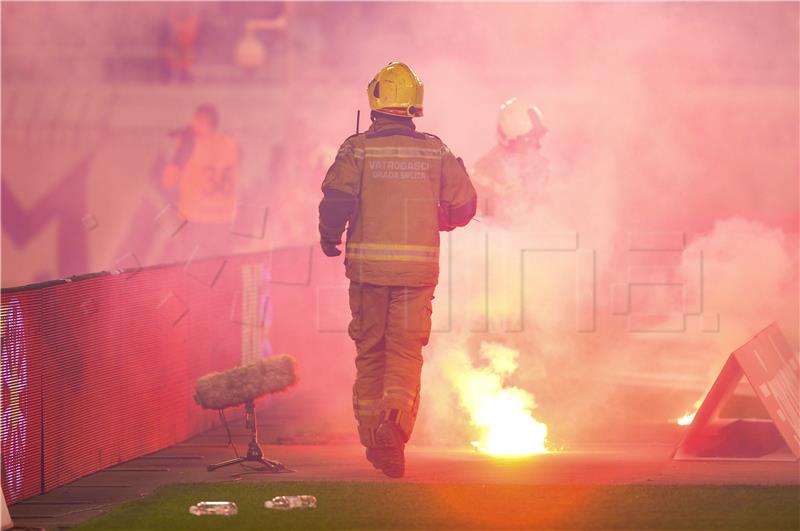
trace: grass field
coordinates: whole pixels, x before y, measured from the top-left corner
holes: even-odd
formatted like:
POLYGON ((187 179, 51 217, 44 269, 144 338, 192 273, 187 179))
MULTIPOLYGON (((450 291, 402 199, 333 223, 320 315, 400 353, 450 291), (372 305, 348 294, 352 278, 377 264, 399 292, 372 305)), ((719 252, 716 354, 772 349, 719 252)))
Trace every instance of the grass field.
POLYGON ((364 529, 518 529, 709 529, 800 529, 800 490, 795 486, 543 486, 415 484, 379 482, 261 482, 257 483, 178 484, 162 487, 146 498, 125 504, 78 528, 82 530, 161 530, 364 529), (318 497, 318 509, 277 511, 263 508, 264 500, 283 494, 312 494, 318 497), (188 507, 201 500, 235 500, 240 514, 231 517, 190 515, 188 507))

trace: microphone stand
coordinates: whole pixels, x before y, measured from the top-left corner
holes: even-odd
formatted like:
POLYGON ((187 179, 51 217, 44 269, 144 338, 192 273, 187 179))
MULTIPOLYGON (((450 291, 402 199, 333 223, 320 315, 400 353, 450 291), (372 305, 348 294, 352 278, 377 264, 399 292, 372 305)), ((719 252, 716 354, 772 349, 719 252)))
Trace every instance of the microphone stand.
POLYGON ((235 458, 217 463, 208 465, 207 469, 209 472, 232 465, 247 462, 253 462, 263 464, 266 472, 290 472, 291 470, 285 467, 282 463, 265 458, 257 439, 257 426, 254 402, 251 400, 245 403, 245 422, 246 428, 250 430, 251 436, 246 456, 239 456, 235 458))

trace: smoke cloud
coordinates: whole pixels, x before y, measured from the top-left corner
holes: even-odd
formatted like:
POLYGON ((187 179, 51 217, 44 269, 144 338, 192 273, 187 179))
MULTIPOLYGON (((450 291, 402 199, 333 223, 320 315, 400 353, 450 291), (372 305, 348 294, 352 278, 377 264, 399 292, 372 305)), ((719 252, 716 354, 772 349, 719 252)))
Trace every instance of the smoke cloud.
MULTIPOLYGON (((362 109, 362 131, 366 126, 366 86, 373 73, 392 59, 408 62, 426 83, 425 117, 417 121, 418 129, 438 134, 470 169, 495 144, 498 106, 512 96, 539 106, 550 133, 542 145, 551 176, 534 201, 511 204, 500 219, 485 218, 443 237, 442 276, 434 308, 434 334, 426 349, 421 416, 415 441, 466 445, 482 434, 469 412, 478 393, 514 388, 530 414, 547 425, 555 446, 576 439, 599 426, 666 421, 683 413, 705 391, 728 353, 775 319, 796 349, 798 345, 798 5, 794 3, 292 3, 286 31, 262 36, 268 62, 255 81, 244 79, 232 62, 245 19, 276 16, 276 4, 214 3, 187 4, 202 17, 195 79, 192 85, 161 87, 134 77, 157 48, 159 27, 167 13, 167 3, 3 4, 3 264, 5 285, 86 272, 69 269, 77 262, 90 271, 106 270, 121 256, 135 254, 142 266, 160 262, 164 237, 152 220, 170 202, 151 173, 166 156, 165 131, 186 123, 195 104, 210 100, 219 106, 222 129, 240 140, 243 154, 241 198, 269 209, 266 237, 238 240, 235 252, 316 245, 316 207, 325 166, 341 141, 355 131, 355 110, 362 109), (89 213, 97 217, 99 227, 88 234, 78 222, 89 213), (7 198, 29 217, 8 219, 7 198), (76 240, 54 226, 77 223, 76 240), (80 166, 73 160, 78 152, 88 155, 80 166), (39 170, 41 159, 59 170, 39 170), (56 203, 59 215, 42 210, 56 203)), ((304 391, 319 398, 307 425, 352 433, 353 421, 344 398, 326 409, 329 395, 350 396, 353 349, 326 357, 341 377, 304 391)), ((282 322, 306 322, 309 308, 273 308, 282 322)), ((331 279, 342 271, 339 260, 319 265, 331 279)), ((315 359, 312 353, 293 352, 303 364, 315 359)), ((343 298, 339 312, 346 322, 348 309, 343 298)))

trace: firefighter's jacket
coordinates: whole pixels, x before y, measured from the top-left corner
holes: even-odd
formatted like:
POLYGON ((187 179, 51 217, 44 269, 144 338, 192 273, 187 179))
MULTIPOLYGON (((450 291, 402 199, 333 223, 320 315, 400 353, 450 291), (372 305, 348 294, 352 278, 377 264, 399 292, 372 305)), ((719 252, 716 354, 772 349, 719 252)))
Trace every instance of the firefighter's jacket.
POLYGON ((347 223, 347 234, 345 261, 347 277, 355 282, 395 286, 423 286, 437 284, 439 268, 439 231, 466 225, 475 214, 477 201, 475 190, 461 160, 455 157, 438 137, 416 131, 411 119, 377 118, 367 132, 349 137, 342 145, 322 184, 324 197, 320 205, 320 234, 323 242, 338 243, 347 223))

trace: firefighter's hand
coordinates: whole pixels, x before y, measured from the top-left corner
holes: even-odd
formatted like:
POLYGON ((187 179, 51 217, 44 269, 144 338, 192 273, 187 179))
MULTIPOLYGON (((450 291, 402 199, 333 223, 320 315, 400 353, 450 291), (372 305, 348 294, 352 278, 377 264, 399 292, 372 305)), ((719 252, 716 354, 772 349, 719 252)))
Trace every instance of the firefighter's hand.
POLYGON ((337 246, 342 242, 332 242, 323 240, 320 244, 324 254, 329 257, 333 257, 341 255, 341 250, 337 246))

